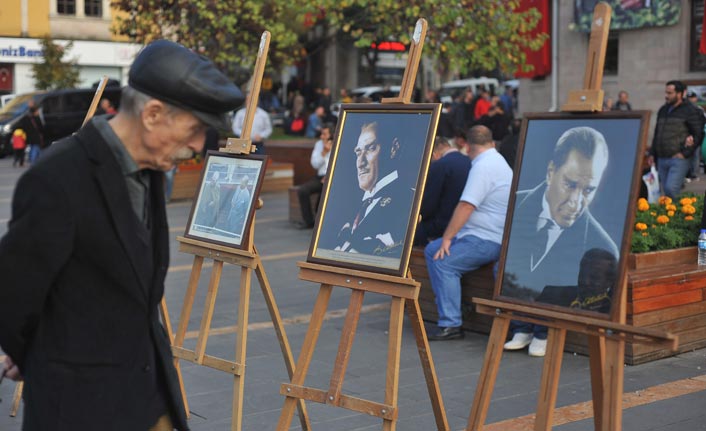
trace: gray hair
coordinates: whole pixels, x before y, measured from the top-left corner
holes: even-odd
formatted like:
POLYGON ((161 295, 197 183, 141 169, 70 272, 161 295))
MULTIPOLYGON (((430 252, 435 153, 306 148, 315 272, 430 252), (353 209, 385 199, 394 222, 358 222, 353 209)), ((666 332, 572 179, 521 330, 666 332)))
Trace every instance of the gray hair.
MULTIPOLYGON (((129 86, 125 86, 122 91, 120 106, 119 111, 133 117, 139 116, 148 102, 153 99, 160 100, 153 97, 139 91, 129 86)), ((165 105, 167 109, 168 113, 172 114, 183 110, 169 103, 159 100, 165 105)))

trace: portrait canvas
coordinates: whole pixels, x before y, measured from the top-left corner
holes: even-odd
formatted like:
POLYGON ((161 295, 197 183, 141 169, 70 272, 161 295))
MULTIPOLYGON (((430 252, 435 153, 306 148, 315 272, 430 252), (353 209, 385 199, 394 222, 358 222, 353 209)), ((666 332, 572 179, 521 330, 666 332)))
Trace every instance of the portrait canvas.
POLYGON ((649 113, 641 111, 575 115, 569 114, 529 114, 525 118, 521 132, 511 195, 496 286, 496 297, 547 308, 568 308, 575 312, 606 318, 611 316, 622 286, 632 230, 633 209, 641 173, 640 164, 643 155, 649 113))
POLYGON ((329 169, 307 261, 401 276, 406 272, 427 171, 430 162, 433 140, 440 112, 440 104, 387 105, 342 105, 340 119, 335 135, 333 149, 330 156, 329 169))
POLYGON ((267 156, 247 155, 239 155, 210 151, 205 161, 201 179, 188 221, 185 236, 187 237, 236 248, 242 248, 252 220, 256 202, 263 179, 267 156))

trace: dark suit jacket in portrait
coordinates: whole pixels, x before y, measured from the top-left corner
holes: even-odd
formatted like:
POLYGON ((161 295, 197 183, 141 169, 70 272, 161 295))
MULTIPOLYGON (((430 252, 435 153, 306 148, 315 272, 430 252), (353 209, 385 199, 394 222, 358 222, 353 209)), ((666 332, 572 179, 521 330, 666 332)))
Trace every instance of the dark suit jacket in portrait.
POLYGON ((607 250, 618 258, 618 250, 614 242, 587 209, 577 219, 571 227, 564 229, 544 258, 532 269, 532 261, 537 262, 538 258, 535 250, 537 242, 537 222, 542 209, 542 201, 547 185, 543 182, 537 188, 517 192, 516 202, 504 270, 502 294, 516 298, 530 300, 536 300, 546 286, 575 286, 577 283, 581 259, 588 250, 595 248, 607 250))
POLYGON ((418 245, 425 245, 431 240, 442 236, 460 199, 471 167, 471 161, 469 157, 458 151, 450 151, 439 159, 431 163, 427 177, 420 212, 422 219, 417 226, 414 243, 418 245))
MULTIPOLYGON (((402 253, 409 214, 414 194, 412 190, 402 186, 399 178, 394 180, 379 190, 371 198, 371 207, 366 211, 367 215, 362 216, 354 230, 355 216, 344 227, 339 234, 338 239, 340 250, 379 256, 400 258, 402 253), (387 243, 390 238, 392 244, 387 243)), ((397 170, 393 173, 397 176, 397 170)))
POLYGON ((8 233, 0 240, 0 272, 3 278, 0 290, 0 346, 18 365, 25 380, 24 430, 146 430, 158 420, 156 415, 171 411, 174 426, 180 430, 188 429, 168 339, 158 317, 158 305, 164 293, 164 281, 169 262, 168 231, 165 211, 162 173, 150 171, 150 211, 147 226, 138 218, 131 205, 125 179, 115 157, 93 124, 89 124, 75 135, 57 143, 17 183, 8 233))

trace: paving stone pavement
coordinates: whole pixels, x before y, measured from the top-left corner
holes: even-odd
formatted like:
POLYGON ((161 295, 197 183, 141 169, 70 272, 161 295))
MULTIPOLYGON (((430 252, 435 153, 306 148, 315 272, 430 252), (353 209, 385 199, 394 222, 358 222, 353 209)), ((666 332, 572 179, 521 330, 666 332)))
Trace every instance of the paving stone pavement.
MULTIPOLYGON (((258 211, 255 240, 282 316, 287 322, 286 331, 296 359, 299 353, 307 327, 306 317, 312 310, 319 286, 298 280, 296 262, 305 259, 312 230, 296 230, 287 223, 288 196, 283 192, 262 195, 265 206, 258 211)), ((250 311, 243 419, 243 430, 274 430, 284 401, 279 392, 280 384, 289 380, 268 312, 257 282, 253 276, 250 311)), ((368 293, 351 355, 350 364, 343 388, 345 394, 379 401, 383 401, 389 310, 389 298, 368 293)), ((465 429, 487 342, 487 335, 473 333, 460 340, 432 343, 431 347, 451 430, 465 429)), ((531 429, 501 422, 534 413, 543 361, 528 356, 525 352, 512 352, 503 356, 487 419, 488 429, 508 431, 531 429)), ((182 367, 191 413, 190 427, 195 431, 218 431, 230 429, 233 380, 227 374, 183 362, 182 367)), ((681 431, 706 430, 706 394, 703 390, 675 397, 666 389, 655 390, 666 399, 624 409, 622 429, 633 431, 681 431)), ((401 431, 428 431, 436 428, 411 328, 406 320, 403 335, 399 384, 399 419, 397 429, 401 431)), ((699 350, 638 366, 625 366, 625 393, 638 397, 657 385, 670 384, 669 388, 679 387, 684 379, 706 379, 706 350, 699 350)), ((168 204, 169 223, 172 229, 171 269, 167 278, 166 296, 172 322, 176 324, 189 274, 193 256, 178 252, 175 237, 183 233, 191 205, 190 200, 168 204)), ((588 357, 564 353, 557 406, 572 408, 591 399, 588 357)), ((344 320, 340 313, 325 321, 306 381, 307 386, 327 388, 344 320)), ((365 415, 308 402, 307 406, 314 431, 364 431, 381 429, 381 421, 365 415)), ((238 300, 239 268, 225 265, 212 328, 227 328, 236 326, 238 300)), ((10 159, 0 159, 0 236, 6 231, 13 188, 21 169, 12 169, 10 159)), ((21 430, 21 413, 16 419, 7 416, 15 384, 5 381, 0 387, 0 431, 21 430)), ((235 335, 232 329, 209 339, 207 354, 228 359, 234 356, 235 335)), ((198 329, 210 270, 205 267, 189 327, 190 332, 198 329)), ((350 295, 347 289, 335 288, 328 310, 345 310, 350 295)), ((554 426, 557 431, 581 431, 594 429, 590 418, 554 426)), ((697 193, 703 192, 706 182, 703 178, 686 186, 697 193)), ((185 344, 192 349, 196 341, 192 335, 185 344)), ((296 418, 292 422, 291 430, 301 429, 296 418)))

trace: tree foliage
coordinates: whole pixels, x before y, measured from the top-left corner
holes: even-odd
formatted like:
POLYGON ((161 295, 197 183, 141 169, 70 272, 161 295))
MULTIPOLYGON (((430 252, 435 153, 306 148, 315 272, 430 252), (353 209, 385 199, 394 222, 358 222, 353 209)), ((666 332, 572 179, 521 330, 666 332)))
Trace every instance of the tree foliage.
POLYGON ((417 18, 425 18, 428 22, 424 54, 438 59, 445 69, 458 69, 462 74, 475 70, 498 70, 510 74, 518 70, 529 71, 531 66, 525 64, 525 49, 540 49, 547 37, 546 33, 533 37, 530 32, 537 24, 541 16, 534 7, 524 12, 518 11, 520 0, 427 0, 413 4, 396 0, 318 0, 329 23, 356 39, 356 46, 369 49, 372 43, 390 40, 395 40, 408 44, 417 18))
POLYGON ((302 52, 298 38, 304 17, 298 13, 297 5, 305 0, 112 0, 112 6, 125 13, 118 16, 114 33, 128 36, 136 42, 145 44, 156 39, 164 38, 176 41, 212 59, 219 68, 234 77, 240 68, 252 69, 256 58, 262 32, 267 30, 272 33, 267 64, 276 69, 297 59, 302 52))
POLYGON ((43 51, 43 61, 32 65, 32 74, 35 81, 35 87, 40 90, 47 90, 69 88, 75 88, 79 82, 79 71, 76 65, 76 60, 64 60, 64 56, 70 51, 73 46, 73 42, 70 42, 64 46, 54 43, 51 37, 47 35, 40 40, 40 45, 43 51))

